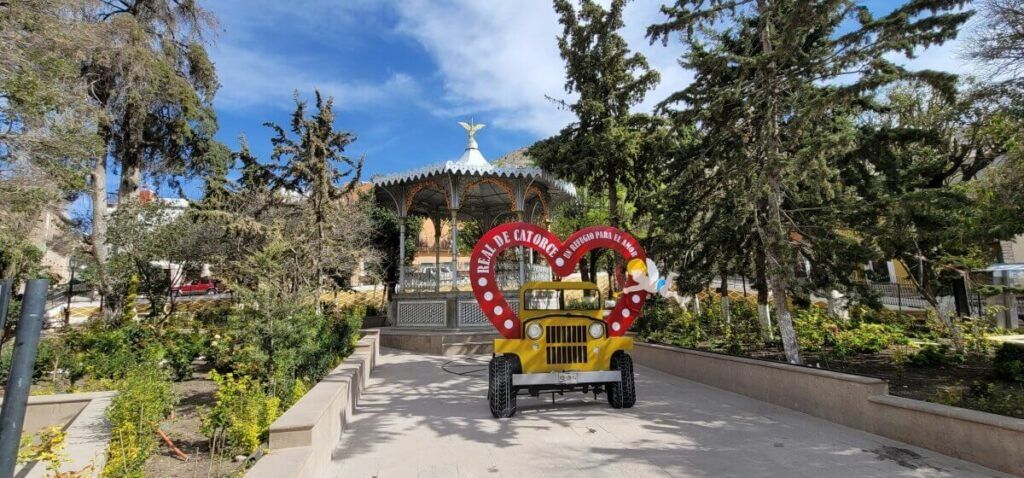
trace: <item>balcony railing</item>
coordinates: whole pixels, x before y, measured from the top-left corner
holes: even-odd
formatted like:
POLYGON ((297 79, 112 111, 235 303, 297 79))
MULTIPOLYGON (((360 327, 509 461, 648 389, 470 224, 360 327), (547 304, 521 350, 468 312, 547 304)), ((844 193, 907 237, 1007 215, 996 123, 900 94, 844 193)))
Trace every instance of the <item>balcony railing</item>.
MULTIPOLYGON (((444 268, 443 263, 440 275, 432 268, 422 270, 412 267, 406 267, 404 281, 401 285, 400 290, 406 292, 419 292, 459 290, 469 290, 469 269, 459 269, 457 283, 453 285, 452 276, 449 269, 444 268)), ((496 279, 503 290, 519 289, 522 285, 520 281, 520 272, 518 263, 502 263, 497 265, 495 272, 496 279)), ((524 281, 552 281, 552 273, 549 267, 544 265, 524 264, 524 281)))

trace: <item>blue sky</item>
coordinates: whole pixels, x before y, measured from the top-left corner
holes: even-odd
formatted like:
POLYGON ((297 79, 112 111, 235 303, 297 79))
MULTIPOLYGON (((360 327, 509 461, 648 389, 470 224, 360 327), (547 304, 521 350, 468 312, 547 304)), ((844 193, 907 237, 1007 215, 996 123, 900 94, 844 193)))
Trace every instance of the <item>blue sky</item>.
MULTIPOLYGON (((262 125, 266 120, 287 124, 294 89, 307 99, 316 87, 335 98, 336 125, 359 136, 349 153, 366 156, 366 175, 392 172, 457 158, 465 144, 465 133, 455 122, 471 118, 489 125, 477 136, 483 153, 490 160, 556 132, 573 118, 544 97, 564 97, 564 70, 554 40, 560 29, 549 0, 298 0, 290 2, 254 0, 214 0, 203 2, 221 21, 211 51, 222 85, 215 102, 220 124, 219 139, 235 150, 243 133, 258 156, 269 157, 269 130, 262 125)), ((690 82, 691 75, 676 65, 679 45, 649 45, 642 35, 647 26, 661 19, 660 0, 636 0, 627 6, 624 35, 634 49, 644 53, 662 76, 662 82, 639 109, 646 109, 690 82)), ((911 66, 956 71, 959 41, 921 52, 911 66)), ((871 7, 881 13, 895 2, 874 1, 871 7)), ((198 186, 192 184, 186 192, 195 196, 198 186)))

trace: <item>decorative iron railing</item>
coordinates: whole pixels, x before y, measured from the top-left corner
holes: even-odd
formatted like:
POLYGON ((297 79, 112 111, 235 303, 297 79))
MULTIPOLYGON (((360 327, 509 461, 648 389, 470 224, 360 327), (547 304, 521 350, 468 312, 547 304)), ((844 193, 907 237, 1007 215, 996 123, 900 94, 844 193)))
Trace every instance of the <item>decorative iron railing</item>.
MULTIPOLYGON (((439 274, 434 267, 419 268, 413 267, 406 267, 404 281, 401 285, 400 290, 406 292, 448 291, 453 289, 452 273, 443 263, 439 274)), ((518 263, 500 263, 495 270, 495 276, 502 289, 507 290, 519 289, 522 285, 520 281, 520 271, 518 263)), ((550 268, 544 265, 530 264, 523 264, 523 280, 528 281, 548 281, 552 279, 552 274, 550 268)), ((457 276, 457 288, 469 290, 469 269, 459 269, 457 276)))

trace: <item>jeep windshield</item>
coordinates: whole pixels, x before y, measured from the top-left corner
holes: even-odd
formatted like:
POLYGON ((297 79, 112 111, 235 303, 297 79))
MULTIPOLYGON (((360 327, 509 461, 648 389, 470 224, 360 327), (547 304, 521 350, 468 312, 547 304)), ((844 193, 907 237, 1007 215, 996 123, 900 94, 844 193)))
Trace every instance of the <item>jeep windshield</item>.
POLYGON ((525 310, 601 310, 600 292, 592 289, 540 289, 529 289, 524 292, 525 310))

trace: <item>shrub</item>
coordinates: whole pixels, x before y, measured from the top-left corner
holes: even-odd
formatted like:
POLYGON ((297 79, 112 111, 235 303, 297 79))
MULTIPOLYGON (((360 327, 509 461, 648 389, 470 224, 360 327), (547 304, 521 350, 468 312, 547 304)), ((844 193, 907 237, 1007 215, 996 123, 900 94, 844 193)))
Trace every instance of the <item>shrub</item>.
POLYGON ((1024 418, 1024 387, 1019 384, 1001 384, 979 381, 975 381, 966 387, 962 385, 944 388, 928 399, 938 403, 1019 418, 1024 418))
POLYGON ((174 379, 179 381, 192 377, 193 367, 192 363, 198 355, 208 348, 208 341, 205 334, 170 331, 162 339, 165 351, 165 359, 174 379))
POLYGON ((910 357, 909 362, 912 366, 919 367, 942 367, 962 364, 964 361, 964 357, 961 353, 955 352, 951 352, 949 346, 944 344, 941 345, 925 344, 917 353, 910 357))
POLYGON ((1024 345, 1015 344, 1007 342, 1003 342, 997 350, 993 359, 993 371, 995 376, 1004 380, 1024 382, 1024 345))
POLYGON ((139 364, 120 381, 117 388, 118 393, 107 412, 112 428, 112 437, 108 450, 108 460, 102 474, 102 478, 134 478, 143 476, 142 469, 144 463, 157 447, 157 433, 160 423, 174 407, 176 400, 167 377, 158 367, 139 364))
POLYGON ((222 375, 212 371, 211 378, 219 385, 215 396, 216 402, 213 408, 203 418, 202 432, 209 437, 214 446, 227 447, 248 454, 255 451, 267 434, 270 425, 279 415, 280 399, 265 392, 261 383, 248 377, 237 377, 230 373, 222 375))
POLYGON ((885 325, 872 323, 863 323, 855 327, 847 330, 840 330, 835 336, 837 347, 845 348, 853 353, 864 354, 878 353, 889 348, 894 345, 905 344, 909 341, 901 331, 885 325))
POLYGON ((61 466, 68 461, 64 451, 66 438, 66 433, 60 427, 52 426, 32 435, 22 436, 17 458, 17 464, 24 464, 34 462, 41 462, 46 463, 46 470, 54 477, 70 476, 61 472, 61 466))

